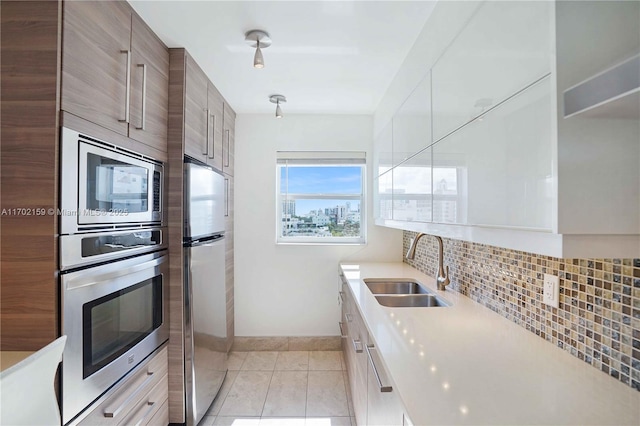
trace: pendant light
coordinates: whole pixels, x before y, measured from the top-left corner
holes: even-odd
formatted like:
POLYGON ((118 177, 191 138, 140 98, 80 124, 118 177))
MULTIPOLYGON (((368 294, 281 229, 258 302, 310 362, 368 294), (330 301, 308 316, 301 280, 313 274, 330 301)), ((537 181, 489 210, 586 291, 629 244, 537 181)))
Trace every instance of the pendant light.
POLYGON ((285 103, 286 101, 286 97, 282 95, 278 94, 274 94, 269 97, 270 102, 276 104, 276 108, 275 117, 278 118, 282 118, 283 116, 282 110, 280 106, 280 103, 285 103))
POLYGON ((262 53, 262 49, 267 48, 271 45, 272 42, 269 36, 269 34, 264 31, 260 30, 250 30, 245 35, 245 42, 250 46, 256 48, 253 64, 254 68, 260 69, 264 68, 264 58, 262 53))

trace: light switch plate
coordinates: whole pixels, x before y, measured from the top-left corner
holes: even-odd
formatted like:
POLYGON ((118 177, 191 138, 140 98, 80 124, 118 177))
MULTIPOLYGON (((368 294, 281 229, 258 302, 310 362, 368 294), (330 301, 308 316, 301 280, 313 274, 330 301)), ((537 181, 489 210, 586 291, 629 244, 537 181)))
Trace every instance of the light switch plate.
POLYGON ((554 275, 548 274, 544 274, 543 293, 543 303, 558 308, 559 306, 559 277, 554 275))

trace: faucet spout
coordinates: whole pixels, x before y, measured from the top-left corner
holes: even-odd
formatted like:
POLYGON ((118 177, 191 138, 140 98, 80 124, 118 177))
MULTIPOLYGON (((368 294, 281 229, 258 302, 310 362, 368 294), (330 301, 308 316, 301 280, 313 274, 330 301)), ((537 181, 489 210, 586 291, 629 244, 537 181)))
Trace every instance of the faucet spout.
MULTIPOLYGON (((438 243, 438 268, 436 280, 438 290, 445 290, 446 286, 450 284, 449 271, 449 266, 446 267, 446 271, 443 262, 443 243, 442 238, 438 236, 434 236, 438 243)), ((418 242, 423 236, 428 235, 423 233, 418 233, 412 241, 405 257, 409 260, 413 260, 415 257, 415 253, 417 246, 418 242)))

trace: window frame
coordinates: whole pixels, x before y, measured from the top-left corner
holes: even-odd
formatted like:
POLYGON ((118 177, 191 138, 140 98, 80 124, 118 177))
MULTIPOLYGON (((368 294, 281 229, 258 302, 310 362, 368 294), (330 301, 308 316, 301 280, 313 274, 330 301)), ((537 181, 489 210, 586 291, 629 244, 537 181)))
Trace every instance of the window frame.
POLYGON ((366 201, 367 195, 367 173, 366 154, 362 152, 292 152, 278 151, 276 166, 276 244, 281 245, 365 245, 367 241, 367 205, 366 201), (341 237, 283 236, 283 223, 284 213, 283 204, 285 200, 303 200, 305 199, 359 201, 360 205, 360 237, 341 237), (282 181, 282 169, 289 166, 301 166, 320 167, 343 166, 359 167, 361 175, 361 193, 290 193, 281 191, 282 181))

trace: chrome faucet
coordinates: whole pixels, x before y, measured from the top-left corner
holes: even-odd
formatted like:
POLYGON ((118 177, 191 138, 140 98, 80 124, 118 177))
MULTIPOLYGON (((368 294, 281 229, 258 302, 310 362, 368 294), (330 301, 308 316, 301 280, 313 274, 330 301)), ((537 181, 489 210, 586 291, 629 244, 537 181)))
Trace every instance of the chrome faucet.
MULTIPOLYGON (((446 274, 443 262, 443 242, 440 236, 432 236, 437 239, 438 245, 438 268, 436 280, 438 290, 445 290, 446 286, 450 284, 449 273, 449 266, 446 267, 446 274)), ((423 233, 419 233, 412 241, 406 255, 406 259, 413 260, 415 256, 415 253, 418 242, 423 236, 428 235, 423 233)))

